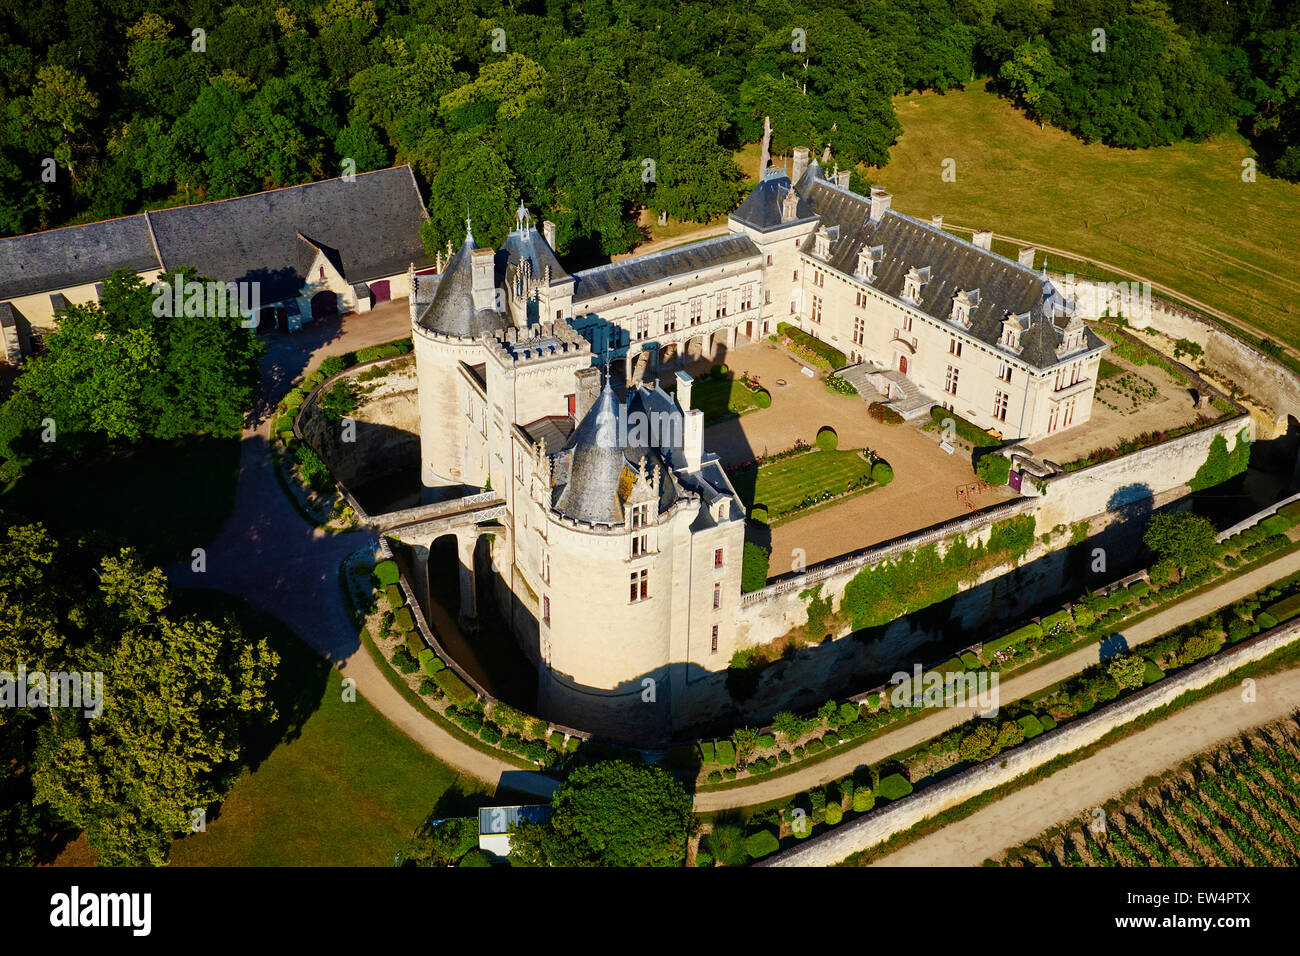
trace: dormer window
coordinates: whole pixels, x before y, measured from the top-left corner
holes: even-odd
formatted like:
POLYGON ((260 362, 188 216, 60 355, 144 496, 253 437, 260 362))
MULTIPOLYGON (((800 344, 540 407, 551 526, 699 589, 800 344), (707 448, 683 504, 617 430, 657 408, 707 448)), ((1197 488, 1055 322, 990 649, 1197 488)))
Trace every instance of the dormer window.
POLYGON ((930 279, 930 267, 919 268, 913 267, 904 278, 904 288, 902 297, 913 302, 919 301, 921 290, 930 279))
POLYGON ((1082 350, 1086 347, 1085 328, 1082 320, 1074 315, 1061 334, 1062 340, 1056 351, 1059 358, 1082 350))
POLYGON ((829 232, 824 225, 818 231, 814 239, 814 255, 818 258, 828 261, 830 254, 830 246, 831 238, 829 232))
POLYGON ((798 196, 794 189, 792 188, 786 192, 782 202, 782 210, 781 214, 783 222, 789 222, 794 220, 797 216, 798 196))
POLYGON ((951 318, 953 323, 965 328, 969 328, 971 321, 971 311, 979 302, 979 290, 959 290, 953 300, 951 318))
POLYGON ((864 246, 859 250, 856 274, 867 282, 872 282, 875 278, 874 265, 883 257, 883 246, 864 246))
POLYGON ((1021 350, 1021 336, 1028 323, 1028 315, 1019 316, 1008 313, 1002 321, 1002 334, 998 344, 1017 353, 1021 350))

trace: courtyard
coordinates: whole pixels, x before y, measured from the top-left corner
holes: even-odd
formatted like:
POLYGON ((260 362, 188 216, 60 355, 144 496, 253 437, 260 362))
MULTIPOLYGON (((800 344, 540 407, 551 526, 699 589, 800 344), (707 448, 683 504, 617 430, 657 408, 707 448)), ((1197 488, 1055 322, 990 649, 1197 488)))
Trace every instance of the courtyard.
POLYGON ((718 454, 724 465, 735 466, 791 448, 799 440, 814 447, 818 429, 827 424, 837 432, 840 450, 866 449, 888 462, 894 471, 894 482, 806 512, 771 528, 750 524, 748 537, 771 550, 770 575, 786 574, 796 564, 811 565, 940 523, 1014 497, 1009 488, 991 489, 969 495, 970 507, 957 493, 975 481, 969 457, 940 451, 935 441, 912 424, 886 425, 869 418, 866 401, 828 392, 821 372, 811 379, 803 373, 804 366, 774 342, 743 343, 723 354, 689 363, 687 371, 698 378, 707 374, 714 361, 724 361, 737 378, 748 373, 772 394, 772 405, 705 427, 705 451, 718 454))

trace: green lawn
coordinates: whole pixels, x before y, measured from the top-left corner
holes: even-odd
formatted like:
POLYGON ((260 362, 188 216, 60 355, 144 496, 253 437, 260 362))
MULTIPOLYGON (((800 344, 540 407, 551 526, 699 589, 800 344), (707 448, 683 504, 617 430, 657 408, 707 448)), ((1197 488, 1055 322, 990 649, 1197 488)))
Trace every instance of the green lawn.
POLYGON ((703 378, 693 383, 691 389, 692 408, 703 411, 706 425, 757 408, 755 393, 733 378, 718 380, 710 378, 703 378))
POLYGON ((232 508, 239 469, 240 440, 197 436, 169 441, 146 441, 128 450, 101 449, 73 462, 56 456, 33 464, 0 499, 0 508, 46 524, 57 536, 89 538, 110 545, 134 545, 148 564, 167 564, 189 556, 193 548, 205 545, 221 530, 232 508))
MULTIPOLYGON (((245 771, 204 833, 192 834, 174 842, 170 860, 177 865, 262 866, 389 866, 416 826, 435 810, 442 816, 471 815, 489 796, 478 781, 461 776, 426 752, 359 696, 353 704, 342 701, 340 674, 278 621, 245 609, 243 617, 269 637, 282 657, 276 695, 280 719, 273 732, 254 746, 256 768, 245 771)), ((194 600, 220 606, 232 601, 227 595, 197 592, 194 600)))
POLYGON ((1300 215, 1300 186, 1258 175, 1255 183, 1242 183, 1242 160, 1252 155, 1249 145, 1235 133, 1222 134, 1202 144, 1186 143, 1150 150, 1119 150, 1080 141, 1053 127, 1041 129, 1006 101, 985 91, 982 81, 964 91, 896 97, 895 104, 904 131, 886 167, 869 174, 893 193, 896 208, 922 219, 942 213, 947 223, 983 228, 1091 256, 1168 285, 1300 346, 1300 280, 1294 266, 1294 222, 1300 215), (946 183, 940 175, 946 158, 956 162, 956 181, 946 183))
POLYGON ((823 492, 840 495, 851 485, 870 477, 871 463, 862 459, 857 450, 815 451, 762 465, 755 469, 737 472, 730 477, 734 486, 747 508, 757 505, 765 506, 773 518, 796 507, 808 497, 823 492))

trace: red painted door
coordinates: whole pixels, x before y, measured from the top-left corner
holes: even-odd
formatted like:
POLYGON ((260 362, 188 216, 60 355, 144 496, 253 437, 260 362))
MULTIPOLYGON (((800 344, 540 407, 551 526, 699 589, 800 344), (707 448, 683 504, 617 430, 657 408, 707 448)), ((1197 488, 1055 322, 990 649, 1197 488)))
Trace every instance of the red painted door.
POLYGON ((899 372, 906 374, 908 370, 908 366, 907 357, 904 355, 899 355, 899 372))
POLYGON ((389 301, 391 297, 390 280, 384 280, 376 282, 370 284, 370 289, 373 295, 375 303, 389 301))

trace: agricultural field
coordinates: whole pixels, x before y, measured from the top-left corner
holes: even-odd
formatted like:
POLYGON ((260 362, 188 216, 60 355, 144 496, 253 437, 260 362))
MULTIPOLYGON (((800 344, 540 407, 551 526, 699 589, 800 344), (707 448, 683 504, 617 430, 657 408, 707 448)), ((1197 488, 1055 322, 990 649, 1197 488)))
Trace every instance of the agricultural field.
POLYGON ((897 209, 922 219, 943 213, 946 225, 980 228, 1097 259, 1166 285, 1300 347, 1300 281, 1294 269, 1294 222, 1300 214, 1300 186, 1258 174, 1255 182, 1242 182, 1242 161, 1253 156, 1247 141, 1229 132, 1200 143, 1185 142, 1145 150, 1125 150, 1084 143, 1066 132, 1032 122, 1007 101, 987 91, 982 80, 958 91, 899 96, 894 101, 903 132, 885 168, 869 170, 869 178, 892 191, 897 209), (955 182, 942 178, 945 160, 955 164, 955 182))
POLYGON ((1300 723, 1294 718, 1256 730, 1187 763, 1153 783, 1109 802, 1087 819, 1057 827, 1008 852, 1002 864, 1013 866, 1295 866, 1300 863, 1300 723))

